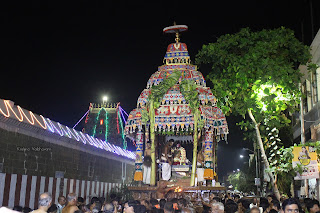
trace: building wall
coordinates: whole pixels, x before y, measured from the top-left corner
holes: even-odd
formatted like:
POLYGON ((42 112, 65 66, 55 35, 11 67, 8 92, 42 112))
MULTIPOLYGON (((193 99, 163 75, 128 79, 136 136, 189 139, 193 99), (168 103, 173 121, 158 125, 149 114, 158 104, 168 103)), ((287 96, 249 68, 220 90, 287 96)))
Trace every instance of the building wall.
POLYGON ((122 185, 121 183, 113 183, 94 181, 90 181, 74 179, 62 178, 58 178, 43 176, 36 176, 16 174, 0 173, 0 206, 6 206, 10 208, 14 206, 19 205, 23 207, 28 207, 35 210, 38 206, 38 199, 40 194, 44 192, 50 192, 52 196, 53 203, 57 204, 59 196, 67 196, 67 194, 72 192, 84 198, 85 203, 89 203, 90 199, 93 197, 102 197, 107 198, 111 193, 120 192, 122 185))
MULTIPOLYGON (((314 126, 317 126, 320 122, 320 101, 319 103, 320 97, 320 68, 317 69, 315 73, 310 72, 305 65, 301 65, 299 68, 302 74, 304 75, 302 85, 302 91, 305 96, 303 100, 304 115, 305 125, 306 141, 311 139, 316 140, 320 140, 317 134, 312 134, 314 126)), ((319 30, 310 47, 311 48, 312 62, 320 66, 320 30, 319 30)), ((301 130, 300 126, 300 122, 299 118, 298 118, 293 128, 293 134, 295 142, 299 143, 300 141, 301 130)))
POLYGON ((84 180, 99 181, 115 183, 122 183, 122 175, 126 175, 126 179, 125 182, 130 183, 133 176, 134 165, 120 161, 93 154, 79 150, 57 145, 38 138, 19 133, 6 130, 0 128, 0 163, 2 163, 2 172, 6 173, 39 176, 55 177, 57 171, 62 171, 64 174, 64 178, 68 178, 84 180), (125 173, 122 167, 126 169, 125 173))

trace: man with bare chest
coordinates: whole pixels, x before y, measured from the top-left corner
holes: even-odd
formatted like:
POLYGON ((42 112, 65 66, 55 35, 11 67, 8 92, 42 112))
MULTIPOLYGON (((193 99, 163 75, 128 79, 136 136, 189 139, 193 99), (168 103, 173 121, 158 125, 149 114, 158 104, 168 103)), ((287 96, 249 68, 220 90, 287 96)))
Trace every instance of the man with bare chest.
POLYGON ((159 182, 159 186, 156 192, 156 195, 157 199, 164 199, 166 194, 171 190, 174 190, 175 188, 176 187, 167 188, 167 181, 160 180, 162 181, 159 182))
POLYGON ((66 206, 62 209, 62 213, 73 213, 78 210, 79 210, 77 206, 77 197, 75 193, 69 193, 67 197, 67 202, 68 202, 66 206))

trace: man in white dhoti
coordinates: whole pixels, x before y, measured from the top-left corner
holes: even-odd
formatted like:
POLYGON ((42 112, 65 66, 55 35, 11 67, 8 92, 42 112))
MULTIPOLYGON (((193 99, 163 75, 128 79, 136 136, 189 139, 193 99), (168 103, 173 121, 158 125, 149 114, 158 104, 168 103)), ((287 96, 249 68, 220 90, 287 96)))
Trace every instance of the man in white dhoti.
POLYGON ((202 150, 200 149, 197 156, 197 181, 200 186, 201 184, 205 179, 204 178, 204 169, 203 167, 204 157, 202 153, 202 150))
POLYGON ((151 161, 152 163, 151 156, 151 147, 150 143, 146 143, 146 145, 144 153, 143 171, 143 183, 146 184, 150 184, 151 172, 151 161))
POLYGON ((166 180, 166 181, 170 180, 171 176, 171 166, 168 160, 164 154, 162 154, 160 163, 162 164, 162 180, 166 180))
POLYGON ((143 183, 146 184, 150 184, 151 171, 151 167, 150 167, 143 165, 143 183))

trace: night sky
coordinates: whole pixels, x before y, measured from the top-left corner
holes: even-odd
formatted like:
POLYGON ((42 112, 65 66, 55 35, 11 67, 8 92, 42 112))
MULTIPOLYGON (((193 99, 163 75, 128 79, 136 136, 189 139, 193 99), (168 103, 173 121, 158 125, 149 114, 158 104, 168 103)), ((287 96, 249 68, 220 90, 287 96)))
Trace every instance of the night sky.
MULTIPOLYGON (((111 102, 121 102, 121 106, 129 113, 136 106, 136 102, 140 92, 144 89, 149 78, 157 69, 161 65, 167 46, 174 41, 174 35, 163 34, 162 29, 174 23, 188 25, 189 30, 181 35, 181 41, 187 44, 190 56, 193 62, 196 54, 204 44, 215 42, 218 37, 224 34, 237 32, 240 28, 249 27, 254 30, 268 29, 284 26, 290 28, 295 31, 297 37, 306 44, 310 45, 312 38, 312 33, 310 13, 310 1, 305 0, 297 1, 140 1, 110 1, 9 1, 5 3, 0 3, 0 45, 0 67, 1 71, 0 98, 11 100, 22 107, 71 127, 78 121, 87 110, 90 102, 102 102, 102 95, 107 95, 111 102)), ((229 144, 219 143, 219 167, 222 174, 241 167, 242 162, 237 159, 242 147, 251 147, 250 143, 242 141, 242 135, 235 123, 240 118, 234 117, 227 118, 230 127, 229 144), (229 156, 236 156, 232 161, 229 156)), ((319 13, 315 14, 315 8, 319 8, 319 0, 312 1, 314 34, 319 30, 319 13)), ((209 72, 208 68, 199 68, 205 77, 209 72)))

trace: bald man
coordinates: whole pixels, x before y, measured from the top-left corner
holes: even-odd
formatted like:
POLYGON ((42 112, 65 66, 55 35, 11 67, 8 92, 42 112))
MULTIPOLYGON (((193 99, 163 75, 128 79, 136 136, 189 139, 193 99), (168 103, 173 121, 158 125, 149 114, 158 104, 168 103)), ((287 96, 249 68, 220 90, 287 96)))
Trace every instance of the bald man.
POLYGON ((62 213, 73 213, 78 210, 79 210, 77 206, 77 195, 74 193, 69 193, 67 197, 67 202, 68 202, 66 206, 62 209, 62 213))
POLYGON ((33 211, 33 213, 47 213, 48 210, 52 203, 52 197, 50 193, 48 192, 44 192, 46 193, 42 193, 39 197, 38 205, 38 209, 33 211))

